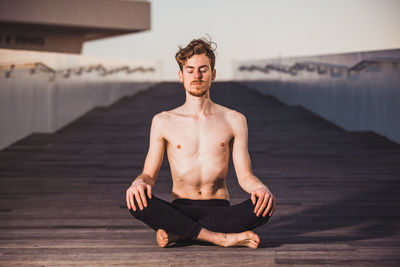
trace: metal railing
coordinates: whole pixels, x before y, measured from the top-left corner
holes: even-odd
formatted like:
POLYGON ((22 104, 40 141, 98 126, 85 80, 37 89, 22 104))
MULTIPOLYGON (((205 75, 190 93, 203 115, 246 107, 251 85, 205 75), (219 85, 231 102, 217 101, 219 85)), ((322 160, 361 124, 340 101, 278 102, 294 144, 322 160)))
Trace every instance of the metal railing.
POLYGON ((239 71, 250 71, 248 72, 259 71, 268 74, 271 70, 292 75, 296 75, 300 71, 305 70, 309 72, 317 71, 318 74, 324 74, 330 72, 334 76, 338 75, 344 72, 351 74, 362 71, 368 67, 371 66, 376 68, 378 64, 391 64, 395 67, 400 64, 400 59, 386 58, 373 58, 363 60, 354 65, 349 67, 347 66, 318 62, 309 61, 297 62, 290 66, 279 64, 267 64, 263 66, 256 65, 244 66, 238 67, 239 71))
POLYGON ((147 72, 155 72, 155 69, 152 67, 136 67, 132 68, 128 66, 122 66, 120 67, 107 69, 101 64, 92 65, 80 67, 63 69, 61 70, 56 70, 41 62, 34 62, 36 63, 14 64, 8 64, 0 65, 0 72, 5 72, 5 77, 10 78, 13 72, 17 69, 28 69, 32 75, 38 72, 49 74, 51 81, 55 80, 56 76, 61 76, 65 78, 68 78, 74 75, 80 76, 84 73, 98 72, 99 76, 105 76, 115 74, 121 72, 126 72, 126 74, 130 74, 138 72, 144 73, 147 72))

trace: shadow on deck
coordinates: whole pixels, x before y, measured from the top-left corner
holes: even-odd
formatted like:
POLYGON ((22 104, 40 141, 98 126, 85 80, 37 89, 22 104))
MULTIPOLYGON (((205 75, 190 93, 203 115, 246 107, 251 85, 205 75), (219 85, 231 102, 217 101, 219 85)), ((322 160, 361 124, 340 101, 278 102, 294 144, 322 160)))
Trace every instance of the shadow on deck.
MULTIPOLYGON (((233 83, 214 83, 211 96, 214 101, 244 113, 247 117, 249 128, 249 146, 254 173, 266 183, 277 197, 277 209, 271 221, 256 231, 263 240, 260 249, 224 248, 201 244, 191 244, 164 249, 157 247, 154 232, 132 218, 125 206, 125 191, 134 176, 141 171, 148 144, 148 134, 152 115, 180 104, 184 101, 183 89, 176 83, 164 83, 133 97, 126 98, 107 108, 97 108, 55 133, 31 135, 0 152, 0 217, 0 265, 80 265, 84 266, 137 265, 144 266, 231 265, 344 265, 397 266, 400 262, 400 225, 399 221, 400 194, 400 146, 376 134, 369 132, 348 132, 299 107, 288 107, 271 97, 262 96, 233 83)), ((168 164, 165 158, 154 193, 168 201, 171 187, 168 164)), ((227 182, 233 204, 249 197, 239 187, 231 164, 227 182)))

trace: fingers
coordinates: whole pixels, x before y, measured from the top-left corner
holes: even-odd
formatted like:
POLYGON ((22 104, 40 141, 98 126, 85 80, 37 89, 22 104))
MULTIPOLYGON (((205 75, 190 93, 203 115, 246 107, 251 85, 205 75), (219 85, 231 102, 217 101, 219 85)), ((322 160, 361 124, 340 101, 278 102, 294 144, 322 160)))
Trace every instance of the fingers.
POLYGON ((144 184, 140 185, 132 185, 127 191, 126 200, 128 209, 132 209, 131 208, 135 211, 136 211, 136 207, 134 202, 136 199, 136 204, 139 209, 142 210, 146 207, 148 206, 148 201, 146 197, 146 191, 149 198, 150 200, 152 196, 152 194, 151 185, 145 184, 147 185, 144 184))
POLYGON ((258 211, 257 212, 257 217, 261 215, 265 208, 269 199, 269 196, 268 195, 264 195, 264 197, 262 199, 262 203, 258 211))
POLYGON ((145 196, 144 188, 142 187, 138 187, 138 191, 143 205, 145 207, 147 207, 147 203, 146 194, 145 196))
POLYGON ((131 209, 129 198, 129 190, 127 190, 126 195, 126 204, 129 210, 130 209, 131 209))
POLYGON ((257 203, 255 207, 254 212, 255 213, 257 214, 261 206, 263 201, 263 197, 259 196, 258 197, 257 203))
POLYGON ((251 195, 251 200, 253 204, 254 206, 256 202, 256 196, 255 192, 252 192, 251 195))
POLYGON ((140 194, 137 190, 136 188, 134 195, 135 197, 135 199, 140 210, 143 210, 143 206, 142 201, 140 195, 140 194))
POLYGON ((275 198, 271 195, 269 198, 267 207, 266 208, 263 214, 263 217, 266 217, 267 214, 270 213, 273 207, 274 199, 275 198))
POLYGON ((128 198, 129 198, 128 200, 132 209, 135 211, 136 211, 136 207, 134 203, 134 198, 133 200, 134 192, 133 194, 132 190, 128 189, 128 198))
POLYGON ((152 197, 152 190, 150 185, 145 186, 147 187, 147 193, 150 200, 152 197))
POLYGON ((273 203, 271 211, 269 215, 270 216, 272 216, 274 212, 276 203, 276 199, 277 198, 273 197, 273 203))

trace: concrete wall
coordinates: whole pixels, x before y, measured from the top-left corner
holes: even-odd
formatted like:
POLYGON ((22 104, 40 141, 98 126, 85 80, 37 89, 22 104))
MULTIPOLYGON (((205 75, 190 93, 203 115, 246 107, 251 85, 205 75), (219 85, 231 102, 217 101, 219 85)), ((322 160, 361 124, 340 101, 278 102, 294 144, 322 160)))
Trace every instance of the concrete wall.
POLYGON ((272 95, 289 105, 300 105, 349 131, 358 131, 371 130, 400 144, 400 64, 381 63, 371 66, 359 72, 354 72, 350 74, 345 71, 320 74, 316 71, 299 70, 296 75, 271 70, 268 74, 257 71, 240 71, 238 67, 254 65, 261 67, 270 64, 290 66, 298 62, 312 61, 351 67, 364 59, 392 59, 400 62, 400 49, 395 50, 389 50, 318 56, 235 62, 235 76, 237 81, 264 94, 272 95))
POLYGON ((54 51, 68 53, 81 53, 82 45, 85 41, 142 31, 150 29, 151 20, 150 15, 151 3, 143 1, 99 0, 34 0, 0 0, 0 47, 10 49, 19 49, 45 51, 54 51))
MULTIPOLYGON (((73 75, 66 79, 63 75, 57 75, 53 80, 49 74, 39 71, 32 75, 29 68, 16 68, 8 79, 6 75, 7 69, 1 68, 0 73, 0 149, 4 148, 14 142, 32 133, 49 133, 54 132, 93 108, 99 106, 108 106, 124 96, 132 95, 159 82, 159 75, 157 71, 150 73, 135 73, 127 75, 126 73, 118 73, 102 77, 98 72, 85 73, 80 75, 73 75)), ((123 65, 127 62, 110 60, 103 58, 91 58, 79 56, 64 55, 36 52, 20 52, 0 50, 0 60, 7 63, 12 59, 16 62, 28 62, 40 60, 59 70, 68 67, 86 65, 90 63, 102 63, 110 68, 123 65)), ((151 62, 142 62, 138 65, 133 62, 129 62, 131 66, 151 66, 158 70, 160 68, 151 62)))

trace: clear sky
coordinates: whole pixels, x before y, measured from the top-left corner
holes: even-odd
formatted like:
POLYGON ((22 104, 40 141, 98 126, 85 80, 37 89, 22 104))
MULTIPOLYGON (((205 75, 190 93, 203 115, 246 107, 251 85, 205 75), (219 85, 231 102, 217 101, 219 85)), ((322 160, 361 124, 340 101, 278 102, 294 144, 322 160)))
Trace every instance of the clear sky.
POLYGON ((83 55, 103 56, 130 59, 144 59, 160 61, 162 65, 162 77, 166 80, 177 80, 178 66, 175 61, 174 57, 179 45, 185 45, 194 38, 203 37, 207 34, 217 43, 217 80, 228 80, 232 78, 232 60, 262 59, 293 56, 326 54, 400 48, 400 0, 242 0, 151 0, 151 31, 133 34, 84 43, 83 55))

